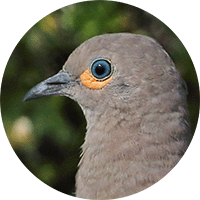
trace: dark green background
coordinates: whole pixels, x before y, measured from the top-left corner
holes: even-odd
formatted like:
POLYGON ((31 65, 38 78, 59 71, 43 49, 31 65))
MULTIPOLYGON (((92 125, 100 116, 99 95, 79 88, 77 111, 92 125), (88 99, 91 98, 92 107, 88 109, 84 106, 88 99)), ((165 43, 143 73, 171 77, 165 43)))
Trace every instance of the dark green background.
POLYGON ((195 129, 199 112, 199 90, 197 78, 192 62, 186 50, 183 45, 174 33, 160 21, 148 13, 141 10, 135 7, 115 2, 94 1, 76 4, 65 7, 52 13, 41 20, 30 29, 20 41, 14 50, 10 58, 5 71, 1 91, 1 109, 4 126, 10 142, 18 156, 31 172, 44 182, 56 189, 68 194, 73 195, 74 191, 75 175, 77 170, 77 165, 79 161, 80 147, 83 142, 86 123, 81 110, 77 104, 68 98, 62 97, 47 97, 33 101, 27 102, 22 102, 23 97, 28 91, 32 87, 39 82, 58 72, 72 51, 84 41, 94 36, 107 33, 128 32, 147 35, 156 39, 164 48, 169 54, 175 63, 181 75, 187 83, 189 93, 188 98, 188 102, 193 133, 195 129))

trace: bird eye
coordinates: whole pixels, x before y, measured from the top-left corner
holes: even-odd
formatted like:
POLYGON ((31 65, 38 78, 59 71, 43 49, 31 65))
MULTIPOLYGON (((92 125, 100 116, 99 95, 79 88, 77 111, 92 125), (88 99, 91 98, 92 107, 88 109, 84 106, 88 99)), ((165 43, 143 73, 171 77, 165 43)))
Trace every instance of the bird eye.
POLYGON ((103 80, 108 79, 106 78, 110 77, 112 71, 111 66, 111 64, 109 60, 103 59, 100 59, 96 60, 92 63, 91 68, 91 72, 94 77, 98 79, 103 80))

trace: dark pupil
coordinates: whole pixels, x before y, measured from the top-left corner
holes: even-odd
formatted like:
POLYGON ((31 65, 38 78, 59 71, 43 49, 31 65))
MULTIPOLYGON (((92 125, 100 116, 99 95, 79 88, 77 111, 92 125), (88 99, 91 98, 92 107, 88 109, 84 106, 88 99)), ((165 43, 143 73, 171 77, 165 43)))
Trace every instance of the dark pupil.
POLYGON ((96 74, 99 75, 99 76, 104 74, 105 72, 105 67, 100 64, 98 64, 98 65, 95 69, 96 74))

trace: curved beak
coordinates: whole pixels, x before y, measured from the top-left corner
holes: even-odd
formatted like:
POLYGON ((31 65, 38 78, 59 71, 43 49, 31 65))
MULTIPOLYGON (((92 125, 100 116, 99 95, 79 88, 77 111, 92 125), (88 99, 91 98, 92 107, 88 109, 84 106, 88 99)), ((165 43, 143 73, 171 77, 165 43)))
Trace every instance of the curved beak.
POLYGON ((69 86, 72 81, 69 74, 65 72, 59 72, 59 73, 45 80, 38 84, 34 87, 27 93, 23 99, 23 101, 26 101, 31 100, 45 96, 49 96, 53 95, 55 96, 62 95, 62 89, 63 89, 69 86))

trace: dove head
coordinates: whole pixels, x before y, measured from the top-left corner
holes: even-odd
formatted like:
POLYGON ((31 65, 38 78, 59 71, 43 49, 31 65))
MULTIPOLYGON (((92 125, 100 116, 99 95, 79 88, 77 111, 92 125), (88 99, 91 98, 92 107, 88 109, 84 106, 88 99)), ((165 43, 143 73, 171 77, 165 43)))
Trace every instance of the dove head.
POLYGON ((160 45, 154 40, 146 36, 124 33, 118 34, 109 34, 97 36, 86 41, 73 51, 59 73, 37 85, 25 96, 24 100, 29 100, 43 96, 56 95, 65 95, 77 101, 84 111, 93 111, 97 110, 100 115, 107 108, 119 108, 120 112, 135 111, 142 107, 144 111, 144 105, 149 109, 157 109, 159 103, 159 109, 169 108, 170 104, 176 105, 177 98, 181 101, 180 95, 184 89, 182 80, 174 64, 168 55, 160 45), (172 92, 176 95, 171 96, 171 102, 166 95, 172 92), (146 105, 150 104, 150 108, 146 105))

